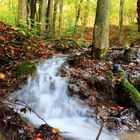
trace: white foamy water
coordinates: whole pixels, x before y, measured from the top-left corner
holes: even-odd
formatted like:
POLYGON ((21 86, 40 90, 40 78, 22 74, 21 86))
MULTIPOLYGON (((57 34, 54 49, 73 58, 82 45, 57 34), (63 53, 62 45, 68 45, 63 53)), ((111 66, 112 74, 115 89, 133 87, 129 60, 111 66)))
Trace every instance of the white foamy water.
MULTIPOLYGON (((64 58, 60 57, 55 57, 53 58, 43 62, 38 65, 37 74, 35 78, 33 79, 29 78, 27 86, 26 86, 21 90, 17 92, 18 98, 24 101, 43 118, 49 124, 54 127, 55 127, 59 128, 61 132, 65 132, 61 134, 68 140, 95 140, 96 137, 99 131, 100 126, 99 126, 95 123, 94 119, 92 119, 85 117, 85 113, 87 109, 83 107, 76 101, 77 100, 67 96, 67 86, 66 79, 59 76, 58 73, 59 69, 64 62, 64 58)), ((106 130, 103 130, 103 131, 100 136, 99 140, 119 140, 115 136, 106 130)), ((28 113, 27 116, 30 122, 36 125, 39 125, 45 123, 40 119, 33 113, 28 113)))

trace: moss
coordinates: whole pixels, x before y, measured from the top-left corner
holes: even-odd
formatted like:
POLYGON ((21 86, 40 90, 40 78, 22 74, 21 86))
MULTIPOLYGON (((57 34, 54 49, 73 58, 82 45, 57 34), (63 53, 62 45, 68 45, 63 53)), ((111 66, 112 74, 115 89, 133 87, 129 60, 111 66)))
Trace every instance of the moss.
POLYGON ((34 63, 30 61, 26 60, 21 64, 17 65, 13 74, 14 76, 19 77, 21 78, 26 77, 29 75, 31 75, 36 72, 36 68, 37 70, 35 63, 34 63))
POLYGON ((135 77, 134 82, 133 84, 136 89, 140 92, 140 78, 136 78, 135 77))
POLYGON ((107 71, 109 72, 106 72, 105 77, 107 80, 112 80, 113 76, 113 73, 111 71, 107 71))
POLYGON ((129 107, 134 107, 136 110, 138 105, 139 107, 140 103, 140 94, 138 90, 129 82, 125 80, 122 80, 122 81, 118 83, 115 85, 116 91, 116 98, 117 96, 116 100, 118 103, 118 104, 129 107))
POLYGON ((128 81, 124 83, 124 88, 127 94, 128 92, 129 95, 131 100, 134 104, 138 104, 136 103, 140 104, 140 94, 136 88, 130 83, 128 81))
POLYGON ((108 48, 104 48, 102 49, 94 47, 93 50, 93 54, 96 60, 106 60, 107 54, 108 56, 108 48))

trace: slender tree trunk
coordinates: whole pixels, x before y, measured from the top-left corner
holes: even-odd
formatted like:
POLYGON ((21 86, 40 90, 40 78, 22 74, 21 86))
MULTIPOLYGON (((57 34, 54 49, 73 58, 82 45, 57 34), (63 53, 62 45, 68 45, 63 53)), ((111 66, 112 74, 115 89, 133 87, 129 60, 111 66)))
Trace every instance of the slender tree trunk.
POLYGON ((34 27, 35 20, 36 8, 36 0, 30 0, 30 17, 31 23, 31 27, 34 27))
POLYGON ((59 14, 59 23, 58 32, 58 36, 59 38, 61 33, 62 27, 62 19, 63 5, 63 0, 61 0, 59 4, 59 9, 60 13, 59 14))
POLYGON ((98 0, 97 5, 97 7, 95 21, 93 35, 93 40, 91 53, 93 56, 93 52, 95 52, 95 54, 94 54, 96 59, 104 59, 106 56, 108 51, 109 45, 109 18, 110 4, 110 0, 98 0))
POLYGON ((53 33, 55 36, 56 26, 56 19, 58 6, 59 0, 55 0, 54 6, 53 19, 53 23, 52 27, 53 29, 53 33))
POLYGON ((39 22, 40 22, 39 26, 40 34, 43 35, 45 33, 46 29, 46 15, 47 1, 45 0, 40 0, 39 3, 39 22))
POLYGON ((27 24, 27 19, 26 21, 27 17, 27 4, 26 0, 18 0, 18 25, 21 26, 26 26, 27 24))
POLYGON ((137 3, 137 13, 138 15, 137 20, 138 28, 139 34, 140 32, 140 0, 138 0, 137 3))
POLYGON ((124 1, 126 0, 120 0, 120 5, 119 18, 119 45, 122 46, 123 45, 122 41, 123 29, 123 20, 124 6, 124 1))
POLYGON ((52 25, 53 15, 52 10, 53 12, 53 0, 48 0, 47 14, 47 23, 46 21, 47 25, 47 32, 50 33, 52 32, 52 25))
POLYGON ((74 33, 76 33, 77 29, 77 25, 79 21, 81 9, 81 7, 83 0, 80 0, 80 3, 78 5, 78 9, 77 10, 75 22, 74 33))
POLYGON ((12 6, 11 8, 11 0, 9 0, 8 3, 9 10, 11 10, 12 6))
POLYGON ((82 28, 81 39, 84 37, 85 29, 86 29, 86 25, 88 21, 89 10, 90 4, 90 0, 87 0, 85 8, 85 12, 84 15, 82 28))

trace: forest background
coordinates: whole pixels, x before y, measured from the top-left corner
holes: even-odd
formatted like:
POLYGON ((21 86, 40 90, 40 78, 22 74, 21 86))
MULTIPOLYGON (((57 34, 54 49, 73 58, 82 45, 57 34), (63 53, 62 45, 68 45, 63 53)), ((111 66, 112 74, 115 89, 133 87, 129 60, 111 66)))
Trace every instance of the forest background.
MULTIPOLYGON (((93 35, 93 29, 96 12, 97 2, 97 0, 80 0, 82 1, 74 0, 64 0, 61 6, 61 2, 58 2, 56 17, 55 26, 55 31, 52 33, 48 33, 48 37, 75 37, 81 46, 83 43, 88 46, 92 41, 93 35), (78 21, 76 21, 78 9, 80 5, 80 12, 78 21), (61 20, 60 18, 61 15, 61 20)), ((132 43, 132 39, 134 41, 139 35, 137 29, 138 31, 137 22, 137 0, 125 0, 124 7, 124 18, 123 22, 124 28, 124 36, 125 36, 123 41, 126 43, 132 43), (126 32, 125 34, 125 30, 127 30, 126 32)), ((0 0, 0 19, 11 25, 16 27, 18 22, 18 0, 0 0)), ((110 44, 115 45, 117 44, 116 37, 118 37, 119 31, 119 18, 120 0, 111 0, 110 19, 110 27, 111 31, 110 36, 110 44), (113 44, 111 43, 114 42, 113 44)), ((40 31, 38 29, 38 25, 40 24, 38 21, 37 13, 35 16, 35 21, 34 28, 30 29, 31 30, 33 35, 37 35, 40 31)), ((39 3, 37 0, 36 7, 36 11, 38 14, 39 10, 39 3)), ((23 28, 21 30, 23 33, 26 32, 23 28)))

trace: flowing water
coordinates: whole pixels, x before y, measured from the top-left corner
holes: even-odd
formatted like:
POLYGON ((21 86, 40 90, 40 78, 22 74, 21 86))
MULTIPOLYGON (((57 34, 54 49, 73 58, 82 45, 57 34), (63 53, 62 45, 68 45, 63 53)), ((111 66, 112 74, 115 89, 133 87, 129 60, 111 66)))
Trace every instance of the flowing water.
MULTIPOLYGON (((62 57, 55 57, 51 59, 50 59, 39 64, 36 77, 33 79, 29 78, 27 86, 26 86, 21 90, 16 93, 16 94, 20 99, 24 101, 42 117, 49 124, 54 127, 55 127, 59 128, 61 132, 66 132, 61 134, 67 139, 65 140, 95 140, 96 137, 99 131, 100 126, 97 125, 94 119, 88 118, 84 115, 88 109, 88 108, 82 106, 76 98, 68 97, 67 92, 67 83, 65 78, 60 77, 58 73, 59 69, 64 62, 66 60, 62 57)), ((39 125, 45 123, 40 119, 33 113, 28 113, 27 116, 30 122, 34 124, 35 125, 39 125)), ((117 138, 112 134, 111 133, 104 129, 101 134, 100 136, 100 140, 116 140, 119 138, 117 138)))

